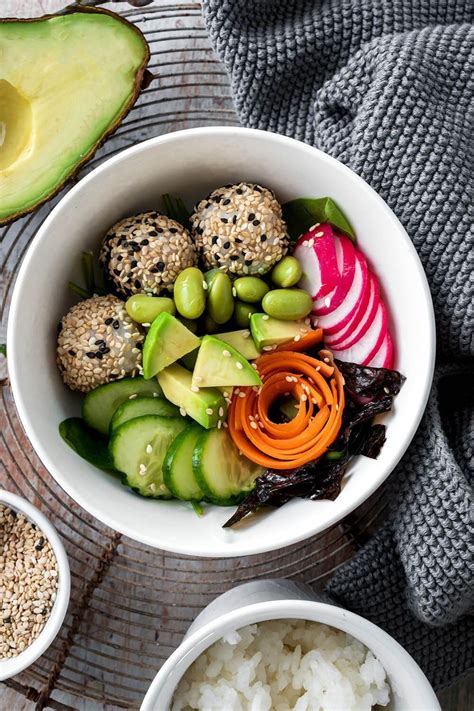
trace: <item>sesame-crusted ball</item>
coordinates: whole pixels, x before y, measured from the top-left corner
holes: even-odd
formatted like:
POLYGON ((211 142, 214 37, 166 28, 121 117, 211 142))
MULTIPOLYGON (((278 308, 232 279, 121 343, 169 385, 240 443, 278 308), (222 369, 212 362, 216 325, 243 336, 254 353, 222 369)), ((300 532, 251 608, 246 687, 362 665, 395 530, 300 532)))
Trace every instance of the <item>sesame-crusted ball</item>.
POLYGON ((135 293, 143 293, 158 294, 164 291, 171 291, 177 276, 185 268, 196 264, 197 256, 194 244, 189 233, 182 225, 170 218, 155 211, 149 211, 123 219, 108 230, 103 240, 100 256, 101 264, 120 295, 129 296, 135 293))
POLYGON ((217 267, 232 273, 242 275, 266 273, 287 253, 289 240, 286 225, 282 218, 282 208, 272 191, 259 185, 247 183, 241 183, 237 185, 229 185, 216 189, 205 199, 199 202, 191 218, 193 233, 197 246, 201 249, 203 259, 209 268, 217 267))
POLYGON ((57 346, 57 363, 64 381, 70 389, 87 392, 103 384, 128 376, 135 376, 141 369, 141 351, 144 335, 140 328, 128 315, 123 301, 112 295, 93 297, 82 301, 72 307, 59 324, 57 346))

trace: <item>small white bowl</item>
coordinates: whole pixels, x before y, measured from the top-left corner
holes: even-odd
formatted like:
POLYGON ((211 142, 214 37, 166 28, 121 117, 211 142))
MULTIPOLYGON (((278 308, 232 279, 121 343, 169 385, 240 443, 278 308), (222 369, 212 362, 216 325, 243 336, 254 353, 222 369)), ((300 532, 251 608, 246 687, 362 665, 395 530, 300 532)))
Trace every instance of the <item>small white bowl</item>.
POLYGON ((41 226, 20 268, 13 295, 8 326, 8 364, 14 398, 24 428, 45 467, 74 500, 108 526, 144 544, 190 556, 230 557, 255 554, 293 544, 330 527, 357 507, 379 487, 400 460, 415 433, 424 410, 432 379, 435 348, 434 319, 430 293, 422 266, 407 233, 383 200, 361 178, 335 159, 296 140, 258 130, 214 127, 177 132, 156 138, 127 149, 95 169, 68 192, 41 226), (384 416, 388 438, 377 460, 357 456, 350 465, 340 494, 335 501, 294 500, 281 508, 247 520, 235 530, 221 528, 233 512, 232 507, 207 507, 205 516, 198 518, 190 507, 176 501, 156 501, 134 495, 115 478, 99 470, 82 459, 59 438, 58 425, 63 419, 80 414, 82 398, 65 388, 55 362, 56 325, 75 300, 67 288, 68 280, 81 282, 80 255, 82 250, 98 250, 102 235, 115 221, 144 209, 157 208, 163 192, 182 197, 189 206, 220 185, 245 180, 273 187, 281 203, 300 196, 331 196, 345 212, 356 230, 359 244, 378 275, 391 316, 391 325, 396 345, 396 366, 407 378, 391 412, 384 416))
POLYGON ((384 711, 442 711, 436 696, 422 671, 410 655, 390 636, 377 626, 358 615, 323 601, 309 586, 286 580, 260 580, 237 586, 220 596, 206 607, 190 627, 182 643, 161 668, 152 683, 142 703, 141 711, 166 711, 169 707, 178 684, 185 672, 201 653, 224 635, 250 624, 274 619, 300 619, 323 623, 348 633, 363 643, 379 660, 386 672, 391 689, 391 699, 388 706, 383 707, 384 711))
POLYGON ((55 529, 45 516, 34 506, 23 498, 0 488, 0 503, 6 505, 13 510, 24 514, 26 518, 37 526, 51 545, 57 561, 58 569, 58 580, 57 595, 49 617, 42 631, 29 647, 15 657, 0 661, 0 682, 14 676, 24 670, 40 657, 53 642, 61 627, 68 607, 70 595, 70 571, 67 556, 62 543, 55 529))

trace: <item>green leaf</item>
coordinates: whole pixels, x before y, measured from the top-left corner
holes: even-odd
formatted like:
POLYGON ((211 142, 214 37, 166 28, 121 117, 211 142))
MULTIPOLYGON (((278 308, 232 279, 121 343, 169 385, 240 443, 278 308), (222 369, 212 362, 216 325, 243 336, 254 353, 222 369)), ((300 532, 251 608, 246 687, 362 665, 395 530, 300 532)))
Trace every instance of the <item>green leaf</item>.
POLYGON ((0 354, 4 356, 5 357, 7 357, 7 349, 6 344, 0 344, 0 354))
POLYGON ((175 198, 168 194, 163 194, 162 197, 164 209, 163 210, 164 214, 178 222, 186 228, 189 228, 189 222, 190 214, 181 198, 175 198))
POLYGON ((352 241, 356 242, 356 235, 351 225, 342 211, 332 199, 328 197, 321 198, 298 198, 283 204, 283 216, 286 222, 291 240, 296 241, 301 235, 306 233, 315 223, 329 223, 334 227, 349 237, 352 241))
POLYGON ((107 440, 92 429, 88 427, 82 418, 72 417, 61 422, 59 426, 59 432, 62 438, 77 454, 90 463, 99 468, 108 471, 114 471, 112 459, 109 452, 107 440))

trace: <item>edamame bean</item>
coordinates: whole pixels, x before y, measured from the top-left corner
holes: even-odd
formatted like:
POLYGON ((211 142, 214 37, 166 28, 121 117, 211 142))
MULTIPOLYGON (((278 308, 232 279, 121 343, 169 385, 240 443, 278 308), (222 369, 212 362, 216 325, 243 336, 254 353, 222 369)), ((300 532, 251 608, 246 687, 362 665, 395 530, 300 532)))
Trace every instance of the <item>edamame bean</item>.
POLYGON ((248 329, 249 327, 250 317, 253 313, 257 313, 259 310, 258 306, 240 301, 236 300, 234 308, 233 317, 235 324, 238 328, 243 328, 248 329))
POLYGON ((234 301, 232 293, 232 284, 229 276, 223 272, 218 272, 212 279, 211 284, 208 290, 208 314, 217 324, 222 324, 228 321, 232 316, 234 308, 234 301))
POLYGON ((276 289, 268 292, 262 300, 262 308, 268 315, 281 320, 297 320, 306 317, 311 311, 313 307, 313 302, 310 295, 304 289, 276 289))
POLYGON ((179 313, 186 318, 191 319, 195 319, 201 316, 205 309, 206 303, 206 293, 203 286, 204 276, 200 269, 194 267, 188 267, 181 272, 176 279, 173 292, 174 302, 179 313))
POLYGON ((286 288, 291 287, 297 284, 301 278, 303 273, 299 262, 294 256, 285 256, 280 262, 276 264, 271 273, 271 279, 274 284, 279 287, 286 288))
POLYGON ((208 288, 210 288, 216 275, 220 273, 220 271, 218 268, 214 268, 204 273, 204 275, 208 288))
POLYGON ((128 315, 135 321, 142 324, 149 323, 150 325, 158 315, 163 312, 167 312, 173 315, 177 312, 172 298, 164 297, 157 297, 144 294, 135 294, 128 298, 125 305, 128 315))
POLYGON ((269 290, 268 285, 262 280, 257 277, 249 276, 237 278, 233 285, 238 299, 245 302, 252 303, 259 303, 269 290))

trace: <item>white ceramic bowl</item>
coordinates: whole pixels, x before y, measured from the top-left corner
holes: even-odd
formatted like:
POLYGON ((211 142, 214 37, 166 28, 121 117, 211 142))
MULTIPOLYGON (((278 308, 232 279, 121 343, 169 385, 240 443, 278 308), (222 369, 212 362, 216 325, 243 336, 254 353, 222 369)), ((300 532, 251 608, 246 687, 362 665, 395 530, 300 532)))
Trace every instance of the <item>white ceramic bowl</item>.
POLYGON ((79 182, 52 211, 37 234, 19 272, 11 304, 8 334, 8 360, 14 396, 22 423, 38 455, 56 480, 76 501, 105 524, 145 544, 192 556, 240 556, 280 548, 322 531, 348 514, 374 491, 392 471, 414 435, 425 406, 432 378, 435 344, 433 311, 427 283, 420 261, 404 229, 381 198, 352 171, 320 151, 289 138, 256 130, 215 127, 178 132, 155 138, 128 149, 104 163, 79 182), (133 496, 116 478, 106 475, 78 457, 58 436, 58 424, 66 417, 80 413, 81 398, 64 387, 55 364, 56 326, 74 300, 67 288, 67 280, 80 281, 80 252, 85 249, 97 250, 103 233, 117 220, 141 210, 158 206, 162 192, 183 197, 189 206, 217 186, 246 179, 273 187, 282 202, 298 196, 332 196, 347 214, 358 234, 359 244, 379 276, 390 309, 397 350, 396 365, 408 378, 395 402, 393 412, 386 416, 387 440, 377 461, 358 457, 350 467, 341 493, 335 501, 292 501, 283 508, 255 518, 233 531, 221 528, 233 509, 213 507, 202 519, 180 502, 160 502, 133 496))
POLYGON ((43 629, 34 642, 16 657, 0 660, 0 682, 18 674, 29 666, 44 653, 54 640, 60 629, 66 613, 70 596, 70 571, 67 556, 62 543, 55 529, 45 516, 34 506, 26 500, 19 496, 0 488, 0 502, 17 512, 23 513, 29 521, 34 522, 50 543, 55 555, 58 566, 58 582, 57 595, 50 615, 43 629))
POLYGON ((402 646, 380 628, 360 616, 324 601, 308 586, 285 580, 260 580, 238 586, 220 596, 204 609, 191 626, 181 644, 160 669, 143 700, 141 711, 164 711, 168 709, 177 685, 188 668, 204 650, 227 633, 248 625, 266 620, 285 619, 299 619, 320 622, 349 633, 368 647, 380 661, 386 671, 392 692, 390 704, 383 708, 387 711, 440 711, 441 707, 428 681, 420 668, 402 646))

